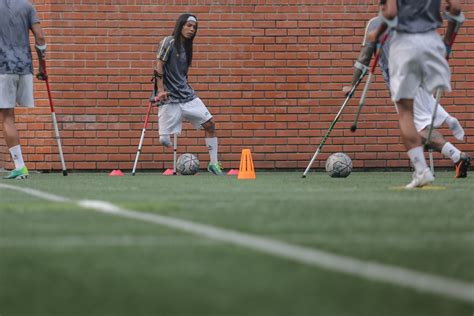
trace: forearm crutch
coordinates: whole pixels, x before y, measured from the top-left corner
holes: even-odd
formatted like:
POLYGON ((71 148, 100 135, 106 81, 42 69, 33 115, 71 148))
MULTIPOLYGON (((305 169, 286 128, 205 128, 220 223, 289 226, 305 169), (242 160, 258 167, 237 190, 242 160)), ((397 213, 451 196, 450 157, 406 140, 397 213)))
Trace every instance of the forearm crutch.
POLYGON ((342 113, 344 109, 353 95, 357 87, 363 79, 368 70, 364 69, 361 73, 355 84, 352 87, 350 91, 349 91, 345 100, 330 126, 317 149, 308 165, 303 174, 302 177, 305 178, 307 174, 314 162, 319 153, 322 149, 330 133, 331 132, 342 113))
POLYGON ((152 95, 149 100, 149 103, 146 115, 145 120, 140 139, 133 168, 132 171, 132 176, 134 176, 136 172, 136 169, 140 154, 141 154, 143 144, 146 130, 148 125, 150 115, 153 104, 156 100, 157 102, 156 97, 158 90, 156 77, 155 76, 152 80, 154 83, 154 88, 152 94, 152 95))
POLYGON ((55 137, 57 142, 60 159, 62 168, 62 172, 63 176, 67 176, 68 174, 64 158, 59 131, 58 125, 54 108, 53 98, 52 97, 46 65, 46 61, 44 59, 40 61, 42 65, 44 78, 40 75, 38 75, 38 78, 42 77, 44 80, 46 84, 47 92, 49 101, 52 120, 55 133, 55 137))

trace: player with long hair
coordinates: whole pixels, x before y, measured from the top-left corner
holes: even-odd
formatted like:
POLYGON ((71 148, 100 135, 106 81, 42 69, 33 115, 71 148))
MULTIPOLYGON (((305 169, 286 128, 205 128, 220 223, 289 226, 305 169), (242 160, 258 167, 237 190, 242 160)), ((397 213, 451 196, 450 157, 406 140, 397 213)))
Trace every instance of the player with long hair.
POLYGON ((205 141, 209 151, 210 159, 208 166, 208 171, 215 175, 223 175, 222 166, 218 159, 218 141, 214 119, 202 101, 188 83, 188 71, 192 64, 193 56, 193 42, 198 30, 198 21, 195 15, 189 14, 183 14, 177 19, 172 36, 165 37, 161 42, 157 55, 155 70, 155 74, 158 84, 158 93, 157 98, 162 104, 159 109, 159 127, 160 143, 168 147, 172 146, 170 134, 180 134, 182 127, 182 121, 187 120, 196 128, 204 128, 205 134, 205 141))

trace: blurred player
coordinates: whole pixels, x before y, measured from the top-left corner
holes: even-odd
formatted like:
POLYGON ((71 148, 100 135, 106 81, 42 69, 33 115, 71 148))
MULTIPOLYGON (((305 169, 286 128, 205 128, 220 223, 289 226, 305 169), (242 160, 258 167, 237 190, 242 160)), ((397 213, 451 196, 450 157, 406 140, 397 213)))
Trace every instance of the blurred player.
MULTIPOLYGON (((410 189, 424 186, 434 182, 434 177, 425 160, 422 142, 422 137, 418 134, 414 121, 414 100, 421 87, 431 94, 439 89, 443 91, 451 91, 450 81, 451 77, 450 69, 445 57, 447 52, 445 44, 449 44, 453 34, 452 21, 449 22, 444 44, 436 29, 442 25, 440 0, 388 0, 383 2, 383 8, 380 15, 383 22, 374 32, 369 33, 368 40, 372 42, 377 42, 380 36, 385 32, 388 27, 396 29, 391 40, 389 61, 389 71, 391 96, 396 105, 399 116, 399 121, 401 136, 411 162, 415 169, 412 180, 405 188, 410 189)), ((458 0, 447 0, 447 9, 452 16, 459 16, 461 12, 461 7, 458 0)))
MULTIPOLYGON (((429 126, 431 122, 432 115, 436 99, 421 86, 414 97, 414 123, 417 131, 424 141, 427 139, 429 126)), ((470 165, 470 158, 466 153, 462 152, 452 144, 444 139, 443 135, 436 131, 433 131, 432 136, 431 147, 435 150, 441 153, 447 158, 451 159, 455 166, 455 178, 463 178, 467 176, 467 172, 470 165)), ((463 141, 464 137, 464 131, 458 120, 451 116, 439 103, 434 126, 437 128, 446 123, 453 135, 458 141, 463 141)), ((379 62, 385 82, 390 90, 390 81, 388 61, 389 60, 390 46, 393 35, 394 34, 390 33, 382 48, 382 52, 380 56, 379 62)), ((363 47, 358 62, 363 63, 362 67, 369 66, 370 58, 363 58, 363 52, 373 43, 363 43, 363 47)), ((369 21, 367 29, 371 32, 381 25, 381 18, 376 18, 369 21)), ((354 77, 359 76, 355 73, 354 77)), ((349 90, 346 86, 345 91, 349 90)))

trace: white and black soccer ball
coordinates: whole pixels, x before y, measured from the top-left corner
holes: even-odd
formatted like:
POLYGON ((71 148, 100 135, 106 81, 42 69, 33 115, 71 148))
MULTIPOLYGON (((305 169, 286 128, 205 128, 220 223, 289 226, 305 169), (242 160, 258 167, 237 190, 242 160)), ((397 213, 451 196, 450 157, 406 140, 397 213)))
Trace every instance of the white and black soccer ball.
POLYGON ((199 163, 200 165, 198 158, 194 155, 189 153, 185 153, 180 156, 177 160, 176 167, 177 173, 181 174, 182 175, 193 175, 197 173, 199 169, 199 163))
POLYGON ((325 167, 327 172, 331 177, 344 178, 350 175, 352 168, 352 162, 349 156, 343 153, 335 153, 328 157, 325 167))

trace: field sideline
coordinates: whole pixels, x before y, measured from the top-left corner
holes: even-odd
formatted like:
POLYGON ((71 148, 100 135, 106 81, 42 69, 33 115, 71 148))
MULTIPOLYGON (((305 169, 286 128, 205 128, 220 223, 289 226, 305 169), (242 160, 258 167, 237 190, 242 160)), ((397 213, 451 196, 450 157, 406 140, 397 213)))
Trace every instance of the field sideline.
MULTIPOLYGON (((439 172, 433 189, 408 191, 397 189, 409 181, 409 172, 356 172, 346 179, 333 179, 321 172, 311 173, 304 180, 298 172, 257 173, 257 180, 239 181, 232 176, 216 177, 202 172, 195 176, 166 177, 153 173, 140 173, 136 176, 110 177, 103 173, 73 173, 67 177, 56 174, 34 174, 26 181, 0 181, 0 315, 11 315, 472 315, 474 303, 474 213, 472 209, 474 182, 471 178, 455 180, 452 172, 439 172), (260 250, 256 245, 263 240, 291 246, 290 250, 303 249, 313 254, 328 254, 361 262, 369 262, 402 269, 465 285, 464 299, 438 291, 401 285, 385 279, 379 281, 358 275, 326 268, 260 250), (199 235, 188 226, 212 228, 254 238, 240 244, 224 238, 213 238, 208 231, 199 235), (149 219, 172 218, 185 226, 181 227, 134 218, 138 212, 146 213, 149 219), (130 210, 134 215, 117 217, 117 210, 130 210), (35 196, 31 189, 52 195, 35 196)), ((383 270, 383 278, 391 272, 383 270)))

